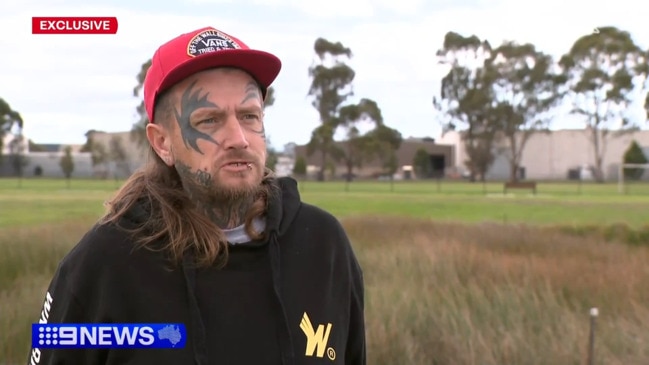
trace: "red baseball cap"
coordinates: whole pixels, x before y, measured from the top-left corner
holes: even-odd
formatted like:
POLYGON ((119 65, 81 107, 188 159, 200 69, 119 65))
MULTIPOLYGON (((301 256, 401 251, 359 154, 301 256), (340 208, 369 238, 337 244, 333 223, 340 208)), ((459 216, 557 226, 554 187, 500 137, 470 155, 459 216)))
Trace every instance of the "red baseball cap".
POLYGON ((157 97, 183 79, 193 74, 210 68, 226 66, 237 67, 249 73, 261 85, 263 97, 265 98, 267 90, 278 75, 281 68, 281 62, 279 58, 267 52, 252 49, 240 40, 212 27, 204 27, 188 33, 183 34, 169 41, 158 48, 153 56, 143 84, 144 102, 149 121, 153 123, 153 113, 157 97))

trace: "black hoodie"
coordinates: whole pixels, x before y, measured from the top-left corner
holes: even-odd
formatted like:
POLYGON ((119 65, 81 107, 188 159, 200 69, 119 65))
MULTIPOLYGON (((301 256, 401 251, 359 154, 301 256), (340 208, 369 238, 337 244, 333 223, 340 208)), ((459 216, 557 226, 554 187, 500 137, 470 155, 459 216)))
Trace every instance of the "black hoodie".
MULTIPOLYGON (((254 242, 230 246, 226 268, 194 270, 185 265, 180 269, 170 270, 162 253, 144 249, 134 249, 133 242, 126 233, 111 225, 95 225, 66 256, 59 265, 46 294, 40 321, 50 323, 184 323, 187 331, 187 345, 182 349, 31 349, 28 364, 83 364, 87 365, 104 364, 172 364, 221 365, 242 364, 261 365, 340 364, 365 365, 364 293, 362 272, 345 232, 337 219, 330 214, 314 206, 301 202, 296 181, 289 178, 281 178, 277 180, 281 193, 270 204, 266 224, 270 234, 267 242, 254 242)), ((125 217, 123 223, 132 225, 147 218, 139 207, 125 217)))

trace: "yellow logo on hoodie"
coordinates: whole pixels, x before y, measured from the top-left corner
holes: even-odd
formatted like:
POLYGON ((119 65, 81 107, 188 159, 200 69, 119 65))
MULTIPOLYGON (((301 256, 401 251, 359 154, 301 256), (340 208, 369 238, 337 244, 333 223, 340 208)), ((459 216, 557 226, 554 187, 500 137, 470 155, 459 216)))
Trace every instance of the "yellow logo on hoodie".
POLYGON ((305 354, 307 356, 314 356, 314 352, 317 357, 322 358, 324 355, 326 349, 327 355, 331 360, 334 360, 336 355, 335 350, 331 347, 327 348, 327 344, 332 327, 332 323, 319 324, 316 331, 313 326, 306 312, 305 312, 300 323, 300 327, 306 336, 307 342, 305 354))

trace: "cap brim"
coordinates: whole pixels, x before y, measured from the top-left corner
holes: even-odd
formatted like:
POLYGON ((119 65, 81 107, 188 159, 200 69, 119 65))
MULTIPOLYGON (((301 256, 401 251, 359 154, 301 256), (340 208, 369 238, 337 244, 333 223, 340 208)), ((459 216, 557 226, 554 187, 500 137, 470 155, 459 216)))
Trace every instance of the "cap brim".
POLYGON ((209 53, 192 58, 182 63, 168 73, 162 82, 158 90, 158 95, 171 87, 178 82, 195 73, 217 67, 234 67, 239 68, 247 72, 261 84, 265 91, 271 85, 278 75, 281 69, 281 62, 279 58, 270 53, 258 50, 244 49, 228 49, 209 53))

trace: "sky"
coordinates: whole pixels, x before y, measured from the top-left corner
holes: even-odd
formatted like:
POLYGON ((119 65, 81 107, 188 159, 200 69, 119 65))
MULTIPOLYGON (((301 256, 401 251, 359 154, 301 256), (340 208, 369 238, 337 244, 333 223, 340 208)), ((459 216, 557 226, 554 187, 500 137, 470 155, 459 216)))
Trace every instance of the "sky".
MULTIPOLYGON (((649 48, 649 34, 644 13, 634 9, 641 3, 631 0, 575 2, 560 0, 339 0, 315 1, 285 0, 210 0, 156 1, 110 0, 26 0, 4 5, 0 17, 0 96, 24 117, 26 137, 37 143, 83 144, 85 132, 92 129, 110 132, 128 131, 138 118, 135 107, 141 102, 132 93, 141 64, 150 59, 159 45, 176 36, 204 26, 211 26, 238 37, 251 47, 275 53, 282 61, 282 70, 274 84, 276 102, 266 112, 266 128, 272 145, 280 149, 287 143, 307 144, 312 130, 319 125, 319 117, 307 94, 311 81, 307 71, 315 59, 313 45, 318 36, 342 44, 352 49, 353 56, 348 63, 356 72, 353 102, 365 97, 376 101, 388 126, 398 129, 404 137, 439 137, 441 131, 431 99, 439 90, 444 68, 436 64, 435 52, 441 47, 446 33, 452 31, 468 36, 474 34, 494 45, 506 40, 533 43, 541 50, 558 58, 569 50, 574 41, 601 26, 616 26, 631 33, 637 43, 645 49, 649 48), (31 33, 31 18, 35 16, 113 16, 118 18, 119 28, 116 35, 35 35, 31 33)), ((574 118, 558 117, 554 127, 581 127, 574 118)))

